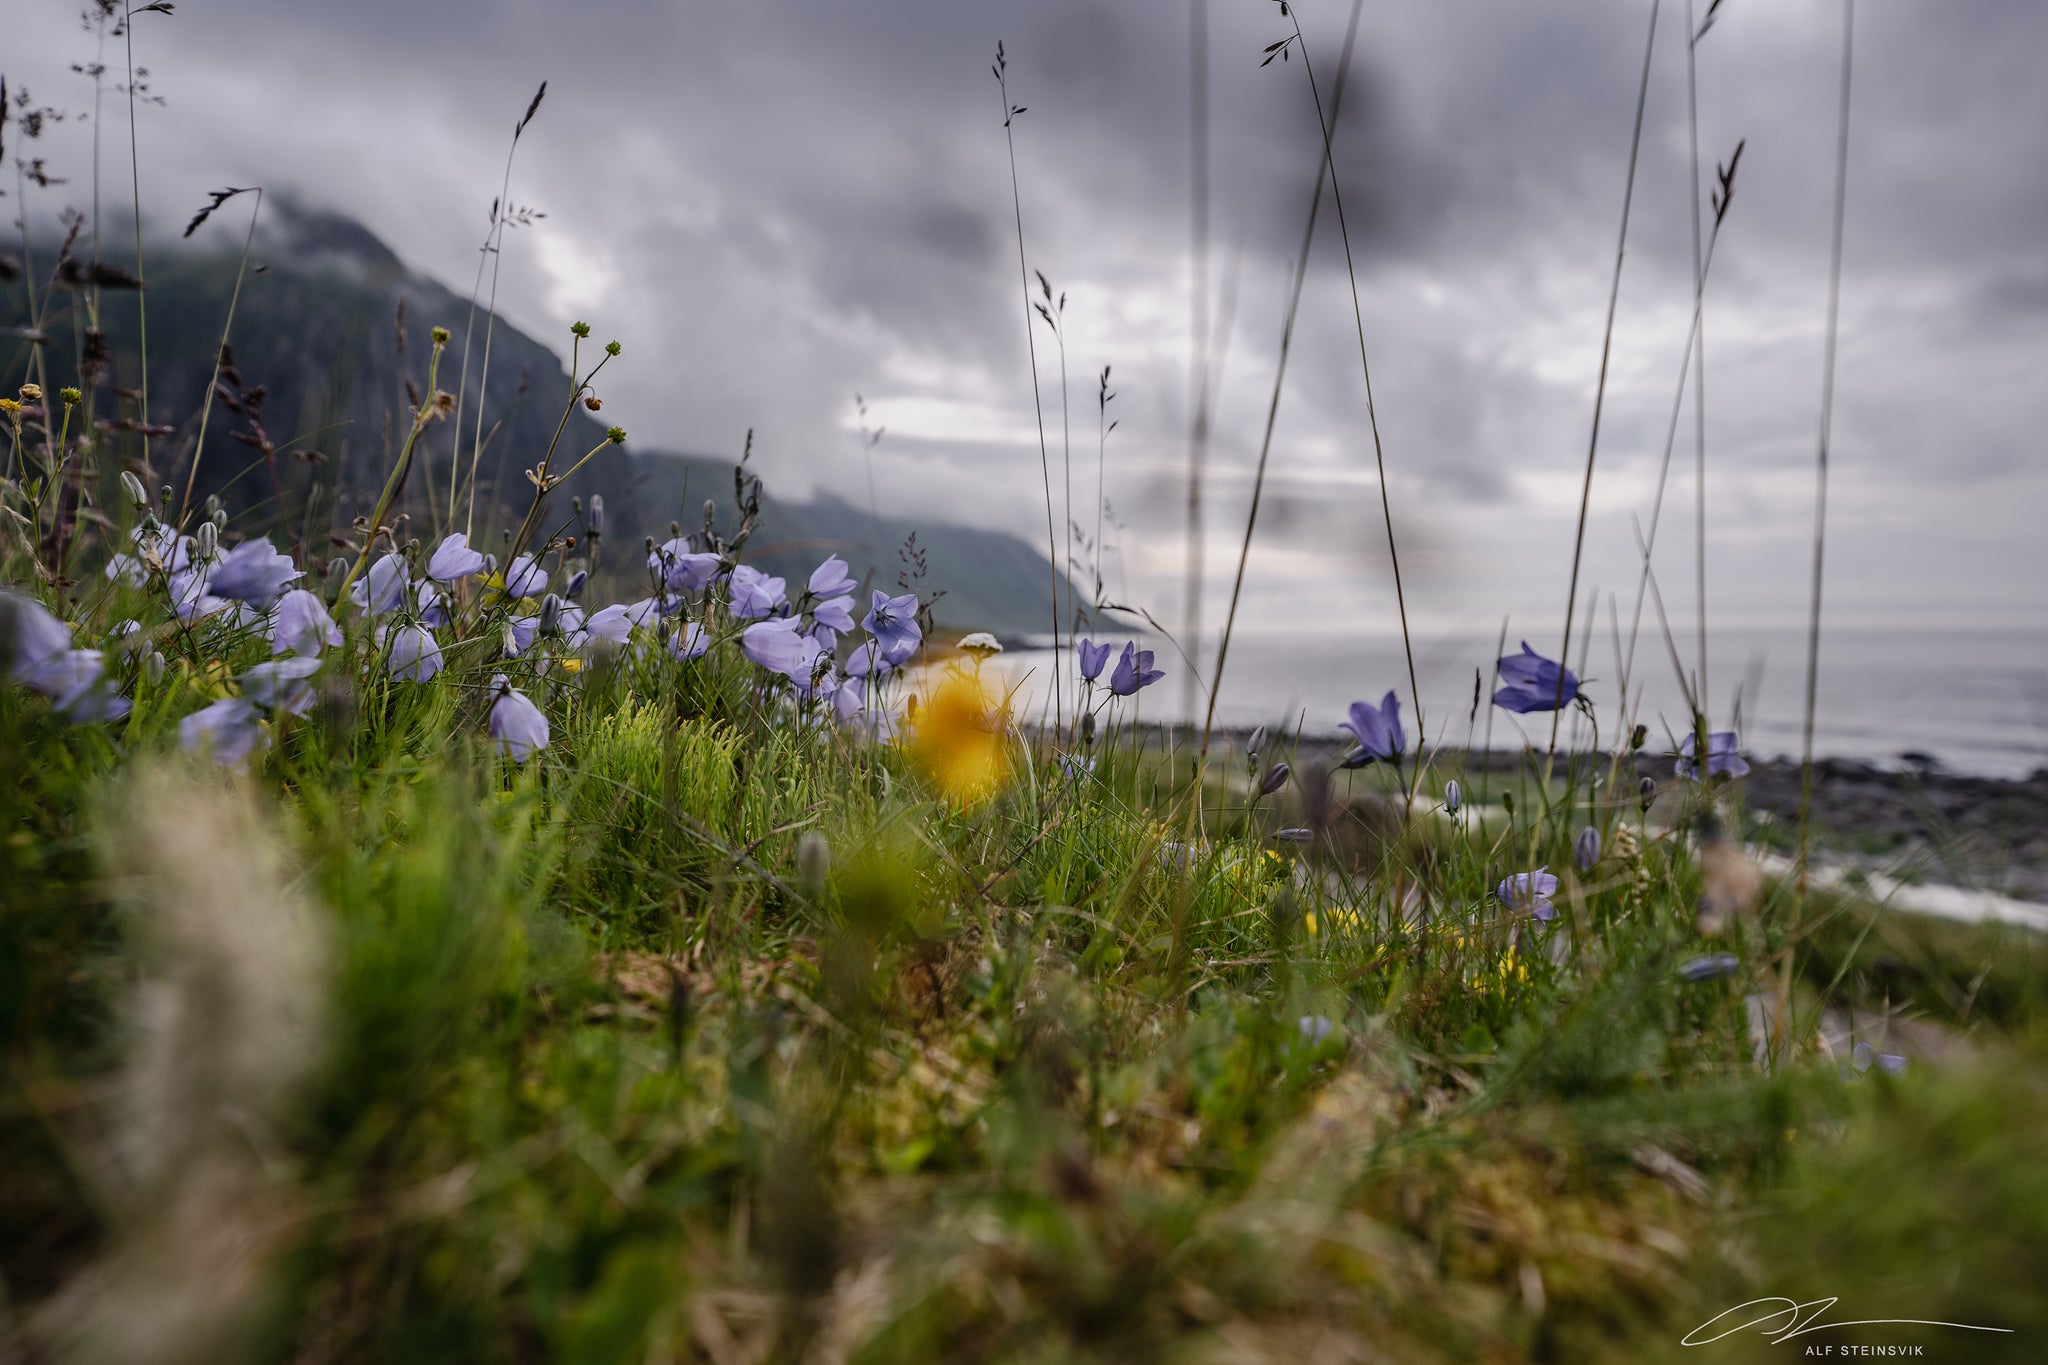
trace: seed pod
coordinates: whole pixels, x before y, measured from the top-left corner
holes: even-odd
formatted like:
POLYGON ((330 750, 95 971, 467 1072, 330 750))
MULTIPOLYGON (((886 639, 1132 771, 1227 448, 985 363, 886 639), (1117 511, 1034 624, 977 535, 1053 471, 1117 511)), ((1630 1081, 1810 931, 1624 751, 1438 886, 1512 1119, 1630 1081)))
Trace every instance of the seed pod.
POLYGON ((1091 713, 1083 716, 1080 728, 1080 735, 1084 747, 1091 747, 1095 736, 1096 728, 1095 716, 1091 713))

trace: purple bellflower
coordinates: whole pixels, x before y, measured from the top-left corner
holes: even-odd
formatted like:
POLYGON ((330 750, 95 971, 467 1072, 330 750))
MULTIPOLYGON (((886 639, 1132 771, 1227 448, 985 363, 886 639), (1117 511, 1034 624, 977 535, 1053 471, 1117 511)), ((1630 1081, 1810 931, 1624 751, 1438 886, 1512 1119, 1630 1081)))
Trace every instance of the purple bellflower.
POLYGON ((813 597, 823 599, 853 594, 857 585, 848 572, 848 567, 844 560, 835 555, 828 557, 809 577, 806 588, 813 597))
POLYGON ((544 712, 524 694, 511 687, 507 676, 500 674, 493 677, 491 685, 496 694, 488 719, 488 731, 498 751, 518 762, 523 762, 548 746, 550 735, 549 724, 544 712))
POLYGON ((393 678, 404 681, 428 682, 441 670, 443 663, 440 647, 431 633, 423 627, 415 625, 403 625, 387 630, 380 629, 378 636, 380 646, 388 646, 388 670, 393 678))
POLYGON ((289 583, 303 576, 290 557, 277 551, 266 537, 244 542, 227 553, 214 568, 208 589, 215 597, 242 602, 268 603, 276 599, 289 583))
POLYGON ((188 752, 207 754, 223 767, 238 767, 268 742, 269 736, 255 703, 244 696, 221 700, 184 717, 179 724, 180 745, 188 752))
POLYGON ((1509 876, 1498 885, 1496 892, 1497 898, 1512 910, 1532 913, 1539 920, 1547 921, 1555 917, 1556 911, 1550 898, 1557 891, 1559 883, 1556 876, 1547 872, 1547 867, 1509 876))
POLYGON ((882 590, 874 589, 871 610, 861 624, 880 645, 883 658, 892 665, 903 665, 916 653, 922 642, 921 628, 917 621, 918 599, 915 593, 892 597, 882 590))
MULTIPOLYGON (((1709 776, 1741 777, 1749 772, 1749 766, 1738 752, 1739 741, 1737 731, 1715 732, 1709 734, 1706 767, 1709 776)), ((1695 753, 1696 735, 1688 731, 1679 747, 1675 770, 1677 777, 1697 782, 1699 775, 1695 753)))
POLYGON ((399 610, 407 605, 410 587, 410 574, 404 559, 397 554, 387 554, 370 565, 367 573, 350 588, 351 602, 375 616, 399 610))
POLYGON ((886 674, 893 666, 885 654, 879 640, 868 640, 855 645, 845 661, 844 670, 847 676, 863 678, 886 674))
POLYGON ((1111 646, 1106 642, 1098 644, 1087 638, 1082 638, 1079 643, 1077 651, 1081 676, 1084 680, 1092 682, 1098 678, 1111 652, 1111 646))
POLYGON ((814 662, 823 652, 821 647, 801 633, 801 621, 796 618, 779 618, 757 623, 746 628, 742 635, 742 650, 748 659, 763 668, 786 677, 808 681, 814 662))
POLYGON ((317 656, 324 647, 342 645, 343 636, 317 594, 305 589, 292 589, 280 599, 272 615, 271 638, 272 653, 279 654, 289 651, 300 655, 317 656))
POLYGON ((1740 968, 1740 960, 1733 954, 1717 953, 1688 960, 1679 967, 1678 972, 1681 979, 1690 983, 1698 983, 1734 974, 1740 968))
MULTIPOLYGON (((589 615, 583 626, 590 637, 621 645, 626 644, 634 628, 653 623, 657 614, 657 601, 649 597, 633 603, 609 606, 589 615)), ((570 608, 564 607, 565 614, 570 608)))
POLYGON ((291 657, 255 665, 239 676, 238 681, 247 700, 270 712, 302 716, 312 709, 316 696, 308 680, 321 667, 319 658, 291 657))
POLYGON ((446 585, 485 571, 485 556, 469 547, 466 533, 453 532, 443 539, 430 558, 426 570, 427 578, 446 585))
POLYGON ((1125 646, 1111 677, 1110 691, 1117 696, 1130 696, 1164 676, 1163 670, 1153 669, 1154 654, 1151 650, 1137 651, 1134 642, 1128 642, 1125 646))
POLYGON ((729 605, 731 613, 736 619, 757 620, 774 615, 786 602, 786 582, 783 578, 771 576, 749 565, 738 565, 733 570, 729 585, 729 605))
POLYGON ((699 623, 685 622, 671 637, 670 646, 672 654, 679 662, 700 659, 708 650, 711 641, 709 635, 699 623))
POLYGON ((1506 685, 1494 693, 1493 704, 1521 714, 1558 709, 1575 700, 1578 694, 1579 680, 1567 669, 1535 652, 1525 640, 1520 654, 1502 657, 1498 663, 1499 673, 1506 685))
POLYGON ((715 553, 693 552, 687 539, 676 538, 662 544, 649 553, 647 563, 650 572, 658 575, 665 591, 672 593, 698 593, 706 589, 719 575, 722 564, 721 557, 715 553))
POLYGON ((1338 725, 1355 739, 1357 747, 1343 762, 1345 768, 1362 767, 1375 761, 1399 762, 1405 750, 1405 737, 1399 718, 1399 700, 1391 689, 1377 708, 1364 701, 1351 703, 1348 719, 1338 725))
POLYGON ((413 586, 420 622, 431 629, 444 629, 452 623, 442 592, 430 579, 422 578, 413 586))
POLYGON ((538 564, 533 556, 522 554, 515 557, 505 571, 504 580, 506 594, 513 598, 526 598, 537 597, 546 590, 551 575, 538 564))

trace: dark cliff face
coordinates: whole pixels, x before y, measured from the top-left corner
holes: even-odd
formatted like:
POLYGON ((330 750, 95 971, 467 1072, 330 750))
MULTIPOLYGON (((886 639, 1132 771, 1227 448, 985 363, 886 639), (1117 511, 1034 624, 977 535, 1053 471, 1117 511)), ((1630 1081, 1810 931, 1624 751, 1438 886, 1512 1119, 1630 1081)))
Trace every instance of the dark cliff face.
MULTIPOLYGON (((488 551, 531 503, 526 475, 554 442, 571 383, 561 354, 501 321, 491 326, 489 377, 482 366, 486 319, 464 296, 413 272, 362 223, 272 199, 267 203, 229 332, 232 365, 209 418, 195 495, 218 495, 240 524, 254 528, 275 516, 280 489, 289 520, 321 534, 369 514, 407 434, 413 407, 436 387, 463 395, 460 443, 452 418, 431 424, 421 438, 402 504, 421 528, 435 523, 448 505, 451 478, 466 490, 481 409, 482 450, 476 461, 475 544, 488 551), (446 327, 452 337, 430 386, 431 332, 446 327), (464 382, 464 332, 473 332, 464 382), (258 426, 277 456, 264 457, 258 426)), ((944 625, 1016 633, 1046 629, 1051 577, 1040 554, 1018 539, 927 519, 883 518, 878 529, 865 511, 831 498, 804 503, 777 497, 773 466, 749 469, 764 478, 763 515, 747 558, 799 583, 829 553, 846 558, 855 577, 892 590, 912 572, 900 550, 914 530, 927 567, 923 590, 946 589, 935 614, 944 625)), ((152 443, 154 478, 182 484, 198 431, 216 346, 235 290, 238 250, 201 251, 178 243, 153 250, 147 262, 150 420, 174 429, 152 443)), ((705 500, 714 501, 721 531, 734 527, 733 459, 611 448, 549 496, 545 529, 574 532, 571 498, 603 495, 607 510, 605 565, 619 592, 633 593, 642 540, 701 528, 705 500)), ((99 415, 137 410, 112 390, 136 388, 140 374, 134 291, 107 289, 100 310, 113 358, 95 399, 99 415)), ((44 359, 53 384, 70 383, 83 298, 60 287, 42 323, 44 359)), ((612 412, 592 413, 578 405, 569 414, 555 450, 559 469, 601 444, 612 412)), ((0 339, 5 374, 21 375, 31 344, 18 333, 0 339)), ((0 301, 0 321, 13 330, 27 327, 19 283, 0 301)), ((45 282, 58 248, 49 242, 31 254, 45 282)), ((315 541, 309 555, 333 552, 315 541)))

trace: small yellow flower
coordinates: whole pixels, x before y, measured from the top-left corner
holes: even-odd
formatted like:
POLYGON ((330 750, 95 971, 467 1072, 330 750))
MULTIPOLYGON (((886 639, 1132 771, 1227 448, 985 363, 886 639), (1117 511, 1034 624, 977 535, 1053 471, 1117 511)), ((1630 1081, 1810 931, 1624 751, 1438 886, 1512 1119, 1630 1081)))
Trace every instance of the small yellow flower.
POLYGON ((916 714, 915 753, 930 778, 957 803, 964 806, 977 804, 994 794, 1008 775, 1004 714, 978 679, 956 671, 948 671, 916 714))
POLYGON ((11 415, 20 412, 22 408, 22 404, 14 399, 0 398, 0 411, 11 415))

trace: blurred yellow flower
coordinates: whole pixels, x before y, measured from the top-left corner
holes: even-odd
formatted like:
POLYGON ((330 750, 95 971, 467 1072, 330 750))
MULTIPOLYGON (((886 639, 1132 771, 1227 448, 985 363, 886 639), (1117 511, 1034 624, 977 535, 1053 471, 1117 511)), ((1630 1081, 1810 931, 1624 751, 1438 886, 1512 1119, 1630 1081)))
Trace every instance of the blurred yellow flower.
POLYGON ((950 669, 915 713, 914 752, 929 777, 954 801, 962 806, 978 804, 994 794, 1009 774, 1005 742, 1006 716, 978 679, 950 669))

